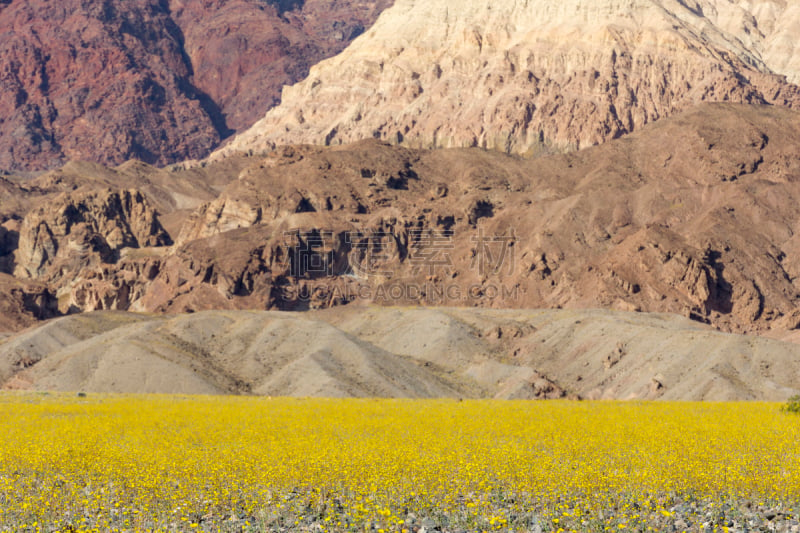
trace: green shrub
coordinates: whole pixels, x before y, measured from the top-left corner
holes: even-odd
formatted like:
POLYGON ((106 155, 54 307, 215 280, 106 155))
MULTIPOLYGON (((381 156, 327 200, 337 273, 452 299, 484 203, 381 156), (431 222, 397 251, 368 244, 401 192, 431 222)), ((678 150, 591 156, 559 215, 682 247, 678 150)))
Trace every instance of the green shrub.
POLYGON ((783 411, 796 414, 800 414, 800 395, 796 395, 792 396, 782 408, 782 412, 783 411))

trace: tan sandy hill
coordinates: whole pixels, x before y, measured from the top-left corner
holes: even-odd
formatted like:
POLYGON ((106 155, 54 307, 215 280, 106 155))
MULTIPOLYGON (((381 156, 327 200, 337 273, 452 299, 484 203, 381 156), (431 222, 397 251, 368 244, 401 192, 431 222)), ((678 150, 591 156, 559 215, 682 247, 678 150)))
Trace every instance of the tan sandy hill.
POLYGON ((603 311, 551 311, 350 307, 343 309, 302 313, 219 311, 160 317, 111 312, 93 313, 58 319, 0 342, 0 384, 8 389, 105 392, 204 393, 347 397, 573 398, 703 400, 783 400, 797 391, 800 380, 800 346, 762 338, 719 333, 682 317, 603 311))
POLYGON ((800 115, 778 107, 707 104, 646 127, 630 136, 579 152, 530 160, 477 149, 416 150, 370 141, 342 147, 289 146, 261 156, 232 158, 185 170, 166 171, 136 163, 113 169, 71 165, 30 182, 23 198, 30 208, 4 217, 7 247, 0 263, 22 283, 36 283, 45 288, 42 308, 64 313, 98 310, 176 312, 228 309, 298 310, 336 306, 358 301, 393 304, 512 308, 610 308, 681 314, 726 331, 767 333, 785 338, 800 325, 798 196, 800 115), (108 184, 123 177, 128 187, 120 191, 108 184))
POLYGON ((262 149, 288 143, 341 144, 372 137, 415 147, 483 147, 518 153, 585 147, 612 139, 700 102, 715 101, 773 104, 794 107, 799 103, 800 56, 795 39, 800 21, 800 6, 784 0, 733 1, 729 0, 467 0, 401 0, 382 14, 375 25, 337 56, 315 65, 305 80, 284 90, 281 104, 219 153, 262 149))

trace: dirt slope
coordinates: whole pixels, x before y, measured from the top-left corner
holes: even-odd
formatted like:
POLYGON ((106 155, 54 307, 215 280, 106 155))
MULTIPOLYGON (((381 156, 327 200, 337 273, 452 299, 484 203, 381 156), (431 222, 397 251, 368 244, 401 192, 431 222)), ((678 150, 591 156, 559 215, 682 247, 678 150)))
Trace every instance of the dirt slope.
POLYGON ((0 341, 0 382, 5 388, 16 389, 104 392, 209 393, 343 397, 404 397, 587 398, 697 400, 783 400, 800 389, 800 346, 762 338, 723 334, 678 316, 604 311, 550 311, 352 307, 305 313, 255 312, 212 312, 160 317, 110 312, 94 313, 60 319, 0 341))

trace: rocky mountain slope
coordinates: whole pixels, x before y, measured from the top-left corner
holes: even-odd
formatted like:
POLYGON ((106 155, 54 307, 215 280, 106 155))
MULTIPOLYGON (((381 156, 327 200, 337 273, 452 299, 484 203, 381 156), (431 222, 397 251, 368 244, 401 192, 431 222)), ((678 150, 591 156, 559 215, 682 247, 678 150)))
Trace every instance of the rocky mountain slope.
POLYGON ((334 3, 317 0, 290 2, 263 0, 138 0, 90 2, 67 0, 56 2, 11 0, 0 3, 0 170, 37 170, 54 168, 71 158, 114 164, 133 158, 160 165, 206 155, 231 133, 249 126, 278 100, 282 85, 302 79, 311 65, 338 52, 373 22, 389 0, 340 0, 334 3))
POLYGON ((481 147, 522 154, 585 147, 613 139, 700 102, 724 101, 797 107, 799 101, 800 57, 794 37, 800 24, 800 6, 781 0, 732 1, 728 0, 524 0, 475 0, 455 3, 449 0, 399 0, 373 27, 339 55, 314 66, 306 80, 284 90, 282 104, 220 152, 259 150, 289 143, 340 144, 372 137, 414 147, 481 147))
POLYGON ((40 321, 60 315, 55 299, 49 289, 45 284, 33 282, 27 282, 16 279, 4 273, 0 273, 0 336, 7 332, 20 330, 35 325, 40 321))
POLYGON ((718 333, 681 317, 601 311, 504 311, 464 309, 347 308, 334 311, 302 313, 252 312, 211 312, 161 317, 105 312, 62 318, 0 342, 0 388, 11 389, 102 392, 240 394, 345 397, 443 397, 524 399, 565 398, 719 400, 784 400, 797 391, 800 380, 800 346, 772 340, 718 333))
POLYGON ((64 313, 109 309, 172 313, 213 309, 269 309, 298 310, 330 307, 360 301, 389 305, 427 305, 532 308, 609 308, 681 314, 725 331, 790 335, 800 324, 800 249, 797 238, 799 162, 795 140, 800 137, 800 114, 779 107, 705 104, 615 141, 575 153, 527 159, 476 149, 416 150, 370 141, 344 147, 286 146, 264 156, 232 158, 202 166, 168 171, 131 163, 114 169, 75 163, 28 181, 5 180, 11 194, 0 205, 6 244, 0 263, 20 283, 45 287, 39 308, 64 313))

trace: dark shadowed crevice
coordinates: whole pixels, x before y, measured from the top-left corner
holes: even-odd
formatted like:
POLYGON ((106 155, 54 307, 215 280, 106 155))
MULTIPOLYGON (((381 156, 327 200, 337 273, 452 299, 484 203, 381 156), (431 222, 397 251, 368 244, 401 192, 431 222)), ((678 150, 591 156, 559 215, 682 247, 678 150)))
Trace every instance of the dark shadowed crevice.
POLYGON ((185 38, 182 30, 173 19, 167 0, 159 0, 159 6, 169 17, 165 23, 165 28, 168 33, 178 44, 182 60, 187 70, 187 77, 181 77, 176 79, 178 89, 189 99, 197 101, 204 112, 209 118, 220 139, 224 140, 236 132, 228 126, 226 117, 217 103, 206 93, 194 85, 189 79, 194 76, 194 69, 191 59, 185 49, 185 38))
POLYGON ((302 9, 304 6, 305 0, 258 0, 262 3, 274 6, 278 11, 279 15, 283 15, 285 12, 302 9))
POLYGON ((219 135, 221 141, 233 135, 236 131, 227 126, 227 120, 219 105, 207 94, 199 89, 186 79, 181 78, 177 80, 177 85, 180 91, 189 98, 197 101, 211 121, 213 126, 219 135))

